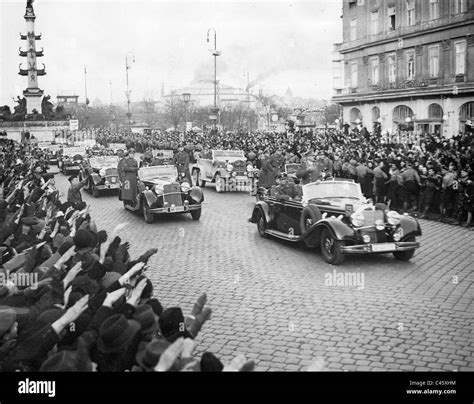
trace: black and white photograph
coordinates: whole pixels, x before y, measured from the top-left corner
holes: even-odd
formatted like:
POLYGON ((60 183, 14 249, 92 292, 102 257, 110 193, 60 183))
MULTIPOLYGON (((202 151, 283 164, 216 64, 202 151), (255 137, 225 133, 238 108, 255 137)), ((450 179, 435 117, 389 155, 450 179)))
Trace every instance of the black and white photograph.
POLYGON ((351 397, 347 380, 384 401, 383 385, 392 400, 459 402, 466 387, 457 379, 474 369, 474 0, 0 0, 0 371, 7 377, 0 388, 0 403, 37 399, 66 401, 65 385, 81 394, 112 371, 119 377, 96 386, 102 394, 131 390, 137 371, 150 387, 168 380, 154 372, 174 373, 173 382, 186 389, 176 372, 208 372, 210 383, 219 384, 217 372, 246 372, 245 383, 266 374, 268 383, 291 379, 313 381, 323 391, 351 397))

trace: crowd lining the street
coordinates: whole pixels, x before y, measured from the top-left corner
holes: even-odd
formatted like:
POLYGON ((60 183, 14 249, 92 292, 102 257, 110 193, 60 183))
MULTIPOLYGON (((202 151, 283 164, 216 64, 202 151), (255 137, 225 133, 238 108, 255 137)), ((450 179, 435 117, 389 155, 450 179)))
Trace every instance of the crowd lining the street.
POLYGON ((202 132, 175 133, 153 131, 142 134, 127 131, 113 132, 107 129, 97 129, 94 134, 97 142, 104 145, 115 142, 124 142, 143 154, 152 149, 177 149, 179 144, 184 144, 192 162, 214 149, 236 149, 243 150, 249 162, 263 173, 258 184, 270 188, 277 182, 287 163, 301 163, 305 168, 316 164, 323 175, 352 179, 360 184, 364 195, 375 202, 386 203, 390 209, 418 214, 420 218, 435 219, 453 224, 462 224, 470 228, 472 224, 472 214, 474 207, 474 132, 461 133, 449 139, 433 134, 416 135, 408 134, 390 138, 382 136, 379 132, 369 133, 366 128, 349 130, 327 129, 281 133, 256 131, 232 133, 202 132), (392 143, 396 139, 401 143, 392 143))
POLYGON ((137 258, 129 256, 130 243, 119 236, 126 223, 120 224, 113 229, 98 229, 87 205, 80 201, 75 203, 62 201, 54 182, 54 175, 45 173, 44 161, 37 149, 29 153, 20 145, 12 141, 2 141, 0 147, 0 266, 0 371, 252 371, 256 365, 241 355, 224 363, 211 352, 195 354, 196 338, 202 327, 211 316, 206 294, 199 296, 190 313, 184 313, 180 307, 164 307, 158 298, 160 293, 147 276, 150 258, 157 253, 157 249, 150 249, 137 258))

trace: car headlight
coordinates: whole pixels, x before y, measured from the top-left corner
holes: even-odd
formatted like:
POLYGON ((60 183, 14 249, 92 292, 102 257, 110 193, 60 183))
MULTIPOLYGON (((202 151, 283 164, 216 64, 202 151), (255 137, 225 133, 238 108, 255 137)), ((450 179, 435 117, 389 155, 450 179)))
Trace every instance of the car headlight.
POLYGON ((181 191, 184 192, 188 192, 190 189, 190 184, 187 182, 183 182, 181 185, 181 191))
POLYGON ((154 189, 155 193, 159 194, 163 194, 164 190, 163 185, 156 184, 158 185, 155 185, 154 189))
POLYGON ((399 213, 395 211, 391 211, 387 212, 387 220, 390 225, 398 225, 400 222, 400 217, 401 217, 399 213))
POLYGON ((383 230, 385 229, 385 225, 383 221, 383 220, 379 220, 381 219, 375 221, 375 226, 377 230, 383 230))
POLYGON ((366 243, 370 243, 371 239, 369 235, 365 234, 367 235, 363 235, 363 241, 366 243))
POLYGON ((227 171, 231 172, 233 169, 233 165, 232 164, 228 164, 226 167, 227 171))
POLYGON ((106 175, 105 169, 100 169, 99 172, 100 177, 101 176, 105 176, 105 173, 106 175))
POLYGON ((393 235, 394 242, 395 241, 400 241, 403 236, 403 230, 400 226, 400 228, 398 228, 396 232, 393 235))
POLYGON ((247 170, 248 172, 252 172, 253 170, 253 166, 249 164, 248 166, 247 164, 247 170))
POLYGON ((232 176, 235 177, 236 177, 237 173, 236 172, 232 172, 232 176))
POLYGON ((364 224, 364 217, 362 213, 354 213, 350 215, 351 221, 354 227, 362 227, 364 224))

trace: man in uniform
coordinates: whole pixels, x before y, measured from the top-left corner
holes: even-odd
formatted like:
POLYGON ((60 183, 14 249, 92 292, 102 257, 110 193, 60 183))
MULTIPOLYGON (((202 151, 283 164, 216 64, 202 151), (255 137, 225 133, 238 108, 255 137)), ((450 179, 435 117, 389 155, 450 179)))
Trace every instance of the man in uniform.
POLYGON ((138 169, 139 169, 137 161, 135 159, 135 149, 130 149, 127 156, 123 161, 122 165, 123 173, 123 177, 121 193, 122 200, 131 201, 133 205, 135 203, 138 190, 137 175, 138 169))
POLYGON ((292 179, 288 177, 286 173, 281 173, 277 179, 277 185, 272 186, 270 191, 270 195, 275 197, 278 200, 292 200, 301 201, 302 195, 302 190, 300 186, 296 185, 292 179))
POLYGON ((320 179, 321 169, 319 165, 315 161, 314 155, 310 153, 311 154, 307 154, 299 169, 295 173, 296 177, 301 178, 301 185, 303 185, 314 182, 320 179))
POLYGON ((178 173, 180 179, 184 177, 189 181, 189 184, 192 184, 189 169, 190 158, 188 153, 184 151, 184 146, 181 144, 179 144, 178 149, 178 151, 175 155, 173 160, 173 164, 177 167, 178 173))

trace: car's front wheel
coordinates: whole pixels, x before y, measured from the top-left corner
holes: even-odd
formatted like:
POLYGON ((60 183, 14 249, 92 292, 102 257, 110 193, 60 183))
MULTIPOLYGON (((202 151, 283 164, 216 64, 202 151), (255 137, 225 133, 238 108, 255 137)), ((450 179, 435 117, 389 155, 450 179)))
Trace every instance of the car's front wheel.
POLYGON ((260 236, 260 237, 265 238, 269 237, 268 236, 266 232, 266 222, 264 217, 261 211, 259 210, 256 214, 256 219, 257 229, 260 236))
MULTIPOLYGON (((401 251, 397 251, 393 252, 395 259, 402 261, 408 261, 414 256, 415 250, 416 249, 410 249, 412 250, 401 251)), ((412 237, 405 240, 403 241, 410 242, 414 242, 415 240, 416 239, 412 237)))
POLYGON ((204 182, 201 178, 201 173, 199 169, 194 169, 192 173, 192 181, 194 186, 205 187, 205 180, 204 182))
POLYGON ((343 243, 334 237, 329 229, 323 228, 320 240, 320 244, 321 252, 325 261, 331 264, 335 265, 339 265, 344 261, 345 257, 343 253, 341 248, 343 243))
POLYGON ((219 175, 221 174, 216 174, 215 181, 216 192, 219 193, 220 193, 224 192, 225 184, 224 179, 219 175))
POLYGON ((143 203, 143 215, 146 223, 153 223, 154 221, 154 216, 152 212, 151 213, 150 208, 146 200, 144 198, 143 203))
POLYGON ((191 212, 190 213, 192 217, 192 219, 197 221, 198 220, 200 219, 201 215, 201 208, 198 209, 189 211, 191 212))

